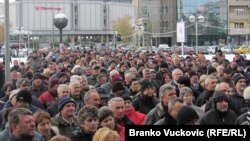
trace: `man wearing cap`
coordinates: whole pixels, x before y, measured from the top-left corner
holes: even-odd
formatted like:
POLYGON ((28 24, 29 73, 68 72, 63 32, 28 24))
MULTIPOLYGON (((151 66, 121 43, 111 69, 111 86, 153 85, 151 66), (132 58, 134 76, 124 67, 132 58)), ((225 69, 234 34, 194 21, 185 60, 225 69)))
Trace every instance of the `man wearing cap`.
POLYGON ((236 73, 232 78, 233 81, 235 86, 234 91, 233 89, 234 95, 230 96, 230 100, 232 103, 232 107, 235 112, 237 113, 235 114, 240 114, 240 111, 239 110, 244 107, 245 103, 244 96, 243 98, 243 93, 246 87, 246 81, 245 77, 241 74, 240 73, 236 73))
POLYGON ((34 72, 38 72, 39 70, 42 66, 42 60, 39 56, 37 52, 38 51, 33 51, 32 55, 28 60, 29 64, 28 64, 31 68, 33 71, 34 72))
POLYGON ((74 115, 76 111, 76 104, 74 100, 68 96, 64 96, 64 97, 59 98, 57 103, 58 105, 58 111, 60 112, 51 119, 51 123, 53 127, 58 128, 59 132, 59 134, 64 135, 70 138, 71 136, 72 138, 72 132, 75 128, 79 126, 79 124, 76 117, 74 115))
POLYGON ((178 111, 177 116, 177 125, 196 125, 198 124, 197 120, 198 122, 199 117, 195 110, 190 107, 186 106, 184 106, 178 111))
POLYGON ((136 95, 134 100, 133 101, 133 105, 135 108, 135 110, 140 112, 146 114, 152 109, 159 103, 159 100, 155 97, 154 92, 153 85, 148 81, 143 81, 141 84, 141 92, 140 92, 136 95))
POLYGON ((96 65, 93 65, 92 68, 91 75, 87 77, 88 81, 89 86, 90 85, 94 85, 92 86, 96 85, 97 81, 96 79, 98 75, 99 73, 100 75, 100 66, 96 65))
POLYGON ((111 94, 112 93, 112 89, 115 82, 120 81, 122 82, 123 80, 118 71, 117 70, 113 70, 110 72, 110 76, 108 77, 110 77, 110 81, 108 82, 107 82, 100 87, 104 88, 107 92, 107 93, 111 94))

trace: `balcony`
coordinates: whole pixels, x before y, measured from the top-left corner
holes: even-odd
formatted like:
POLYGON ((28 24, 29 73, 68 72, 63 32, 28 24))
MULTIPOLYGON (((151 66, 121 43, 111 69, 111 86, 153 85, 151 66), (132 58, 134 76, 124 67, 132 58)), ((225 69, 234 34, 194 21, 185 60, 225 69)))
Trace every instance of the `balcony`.
POLYGON ((229 13, 229 17, 230 21, 237 20, 249 20, 250 22, 250 16, 248 15, 238 15, 234 13, 229 13))
POLYGON ((229 0, 229 6, 248 6, 250 9, 250 4, 249 0, 229 0))
POLYGON ((229 35, 250 35, 250 28, 230 28, 229 33, 229 35))

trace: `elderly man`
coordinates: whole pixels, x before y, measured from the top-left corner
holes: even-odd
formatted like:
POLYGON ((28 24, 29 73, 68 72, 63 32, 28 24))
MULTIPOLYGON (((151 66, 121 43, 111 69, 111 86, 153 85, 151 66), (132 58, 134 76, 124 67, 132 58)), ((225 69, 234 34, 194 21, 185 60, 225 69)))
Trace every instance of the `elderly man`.
POLYGON ((68 96, 64 96, 64 97, 59 98, 57 103, 58 105, 58 111, 60 112, 51 119, 52 124, 52 128, 53 127, 59 130, 59 134, 64 135, 68 137, 72 137, 72 132, 75 128, 79 126, 79 124, 76 117, 74 115, 76 111, 76 104, 74 100, 68 96))
POLYGON ((98 108, 100 105, 101 100, 100 102, 100 96, 98 92, 94 89, 90 89, 84 96, 84 104, 86 105, 90 105, 94 106, 98 108))
POLYGON ((114 114, 115 119, 118 124, 124 127, 126 125, 134 125, 134 124, 125 114, 125 103, 123 98, 119 97, 115 97, 109 100, 111 101, 108 102, 108 106, 114 114))

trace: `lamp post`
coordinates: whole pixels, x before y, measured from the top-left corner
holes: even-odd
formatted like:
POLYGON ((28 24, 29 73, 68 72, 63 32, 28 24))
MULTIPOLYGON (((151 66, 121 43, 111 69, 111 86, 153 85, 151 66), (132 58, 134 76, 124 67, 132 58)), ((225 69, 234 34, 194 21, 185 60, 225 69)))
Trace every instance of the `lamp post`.
POLYGON ((66 15, 60 13, 58 14, 54 17, 54 23, 55 27, 59 29, 60 33, 60 43, 62 44, 63 43, 62 40, 62 29, 66 27, 68 23, 68 19, 67 19, 66 15))
MULTIPOLYGON (((145 31, 144 30, 144 26, 142 25, 137 25, 136 24, 135 29, 137 32, 139 36, 138 39, 138 47, 140 47, 141 39, 141 32, 145 31)), ((142 46, 146 46, 144 44, 144 36, 143 34, 143 39, 142 46)))
POLYGON ((193 15, 192 14, 189 18, 189 20, 191 23, 195 23, 195 31, 196 41, 196 45, 195 50, 197 56, 198 50, 198 22, 201 23, 203 23, 205 20, 204 16, 200 15, 197 17, 193 15))

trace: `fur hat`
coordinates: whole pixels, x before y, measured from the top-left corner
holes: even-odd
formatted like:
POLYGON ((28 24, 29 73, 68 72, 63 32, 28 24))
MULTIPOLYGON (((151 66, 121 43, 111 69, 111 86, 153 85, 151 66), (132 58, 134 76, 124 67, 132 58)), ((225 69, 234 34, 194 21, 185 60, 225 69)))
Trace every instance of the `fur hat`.
POLYGON ((114 115, 110 108, 106 106, 104 106, 98 109, 98 116, 99 122, 101 122, 106 118, 110 116, 114 117, 114 115))
POLYGON ((199 117, 195 110, 194 110, 191 108, 187 106, 182 107, 178 112, 177 115, 177 124, 180 125, 184 125, 191 121, 195 119, 199 119, 199 117))
POLYGON ((73 100, 74 99, 68 96, 64 96, 58 99, 58 110, 61 111, 63 109, 64 105, 70 102, 75 104, 76 107, 76 102, 73 100))
POLYGON ((16 100, 17 102, 21 100, 26 102, 31 103, 32 102, 32 98, 31 93, 27 90, 21 90, 17 93, 16 100))
POLYGON ((234 83, 235 86, 240 79, 245 79, 245 78, 242 74, 238 73, 236 73, 232 78, 232 79, 234 83))

